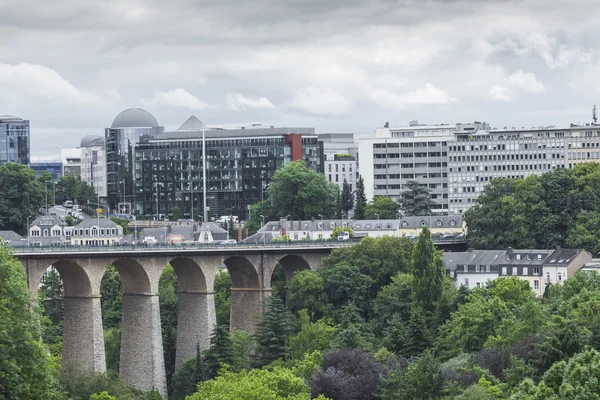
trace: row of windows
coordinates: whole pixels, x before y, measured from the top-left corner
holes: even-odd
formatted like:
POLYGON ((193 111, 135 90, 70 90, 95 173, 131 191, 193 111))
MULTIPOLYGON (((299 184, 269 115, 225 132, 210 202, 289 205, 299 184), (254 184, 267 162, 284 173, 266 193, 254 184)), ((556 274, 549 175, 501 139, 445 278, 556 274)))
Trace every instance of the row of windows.
POLYGON ((113 228, 101 229, 92 228, 91 230, 89 229, 73 229, 72 233, 74 237, 75 236, 93 236, 116 235, 117 233, 117 229, 113 228), (98 231, 100 234, 98 235, 98 231))
POLYGON ((560 164, 559 166, 548 164, 532 164, 534 165, 526 164, 512 164, 510 165, 494 165, 493 167, 483 166, 475 166, 453 167, 449 167, 449 172, 471 172, 484 171, 486 172, 491 170, 495 171, 526 170, 537 170, 561 168, 560 164))
MULTIPOLYGON (((339 172, 339 164, 335 164, 335 172, 339 172)), ((346 164, 342 164, 342 172, 346 172, 346 164)), ((349 164, 348 167, 348 172, 352 172, 353 168, 352 169, 352 164, 349 164)), ((328 172, 332 172, 332 164, 329 164, 328 167, 328 172)))
POLYGON ((404 148, 433 147, 447 146, 447 142, 446 141, 442 142, 420 142, 408 143, 402 142, 404 143, 377 143, 373 144, 373 148, 396 148, 400 147, 404 148))

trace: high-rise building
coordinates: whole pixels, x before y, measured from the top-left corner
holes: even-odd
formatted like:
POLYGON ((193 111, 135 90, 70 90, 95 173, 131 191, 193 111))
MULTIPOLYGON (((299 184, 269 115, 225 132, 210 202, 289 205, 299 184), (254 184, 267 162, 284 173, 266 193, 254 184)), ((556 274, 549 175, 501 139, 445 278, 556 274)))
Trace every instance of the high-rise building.
POLYGON ((78 179, 81 177, 81 150, 78 148, 70 148, 66 149, 61 149, 61 153, 62 173, 63 176, 72 176, 78 179))
POLYGON ((373 137, 359 139, 360 171, 364 178, 368 200, 375 195, 385 195, 397 200, 408 181, 413 180, 428 188, 436 205, 434 212, 462 213, 474 205, 477 198, 485 186, 495 177, 522 178, 532 175, 540 175, 558 168, 571 168, 581 162, 600 161, 600 125, 591 124, 575 125, 565 128, 552 127, 491 129, 487 124, 477 122, 470 124, 422 126, 418 125, 408 127, 378 129, 373 137))
POLYGON ((344 180, 346 180, 354 192, 356 188, 356 184, 358 168, 358 149, 354 133, 326 133, 324 134, 319 134, 319 140, 323 142, 324 162, 324 173, 328 181, 337 185, 342 189, 344 180))
POLYGON ((144 136, 135 149, 135 171, 136 193, 135 206, 138 214, 161 217, 169 214, 174 207, 178 207, 184 216, 200 216, 203 209, 203 132, 205 138, 207 191, 206 204, 214 218, 223 215, 236 215, 241 219, 248 218, 250 206, 267 198, 267 187, 277 168, 291 161, 304 160, 309 167, 323 173, 323 159, 322 144, 312 128, 283 128, 255 126, 238 129, 220 129, 207 127, 194 117, 190 117, 176 132, 163 133, 160 137, 144 136))
POLYGON ((93 135, 89 135, 82 138, 80 145, 81 157, 81 179, 90 185, 103 200, 107 195, 106 172, 106 155, 103 137, 93 135))
POLYGON ((35 175, 39 177, 42 172, 47 172, 51 174, 54 181, 59 181, 62 175, 63 166, 61 160, 35 160, 30 163, 30 168, 37 174, 35 175))
POLYGON ((107 199, 111 209, 115 209, 124 196, 132 196, 131 202, 135 203, 137 194, 134 190, 135 152, 141 136, 156 137, 160 136, 164 130, 158 123, 155 117, 144 109, 132 108, 124 111, 117 115, 113 121, 110 128, 105 128, 106 170, 106 179, 107 199))
POLYGON ((0 165, 10 162, 13 162, 26 165, 30 164, 30 122, 14 116, 5 115, 0 117, 0 165))

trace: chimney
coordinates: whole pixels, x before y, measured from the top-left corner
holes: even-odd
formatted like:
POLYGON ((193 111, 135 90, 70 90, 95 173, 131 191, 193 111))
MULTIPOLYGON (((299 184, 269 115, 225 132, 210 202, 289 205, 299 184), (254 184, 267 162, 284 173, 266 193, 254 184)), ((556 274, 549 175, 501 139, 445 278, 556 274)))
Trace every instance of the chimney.
POLYGON ((389 122, 385 122, 384 124, 384 128, 389 128, 389 122))
POLYGON ((508 253, 506 254, 512 255, 513 251, 513 248, 511 247, 507 247, 506 252, 508 253))

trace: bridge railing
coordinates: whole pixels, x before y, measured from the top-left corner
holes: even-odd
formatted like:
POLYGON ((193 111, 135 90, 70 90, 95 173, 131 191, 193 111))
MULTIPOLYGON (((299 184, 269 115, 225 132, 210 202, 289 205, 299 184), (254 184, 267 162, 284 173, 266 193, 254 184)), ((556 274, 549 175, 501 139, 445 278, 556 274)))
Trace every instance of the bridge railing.
MULTIPOLYGON (((301 247, 338 248, 347 247, 361 242, 358 239, 340 241, 333 240, 309 241, 305 240, 291 241, 284 241, 252 243, 220 244, 219 242, 207 243, 194 242, 190 243, 158 244, 153 245, 135 244, 107 245, 90 245, 86 246, 72 245, 36 246, 13 246, 12 249, 14 254, 31 253, 87 252, 92 251, 98 252, 105 251, 115 252, 146 251, 150 252, 154 251, 201 250, 210 250, 221 249, 225 250, 266 248, 270 249, 287 248, 292 247, 296 248, 301 247)), ((464 238, 438 238, 433 240, 435 244, 458 244, 466 242, 464 238)))

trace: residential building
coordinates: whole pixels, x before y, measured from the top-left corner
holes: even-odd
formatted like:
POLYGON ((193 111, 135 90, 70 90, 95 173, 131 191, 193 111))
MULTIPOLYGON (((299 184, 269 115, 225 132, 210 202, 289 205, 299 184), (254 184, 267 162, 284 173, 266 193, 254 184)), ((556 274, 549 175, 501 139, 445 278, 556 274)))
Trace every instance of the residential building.
POLYGON ((61 217, 54 215, 48 215, 46 216, 40 216, 31 223, 28 230, 28 244, 35 246, 44 246, 61 245, 70 242, 71 234, 71 229, 61 217))
POLYGON ((201 225, 200 230, 198 237, 198 242, 203 243, 209 243, 218 242, 224 240, 229 239, 227 231, 217 224, 212 222, 208 222, 201 225))
MULTIPOLYGON (((135 185, 136 153, 138 144, 142 136, 157 137, 163 133, 164 127, 160 126, 154 116, 145 110, 138 108, 130 108, 117 115, 113 121, 110 128, 105 128, 106 173, 106 191, 108 204, 111 209, 116 209, 124 196, 135 204, 139 193, 134 190, 135 185)), ((98 166, 99 170, 103 168, 98 166)))
POLYGON ((87 218, 74 227, 70 228, 71 232, 71 244, 77 246, 109 246, 119 242, 123 235, 123 228, 108 218, 87 218))
POLYGON ((289 128, 263 127, 259 125, 237 129, 208 128, 194 117, 190 117, 176 132, 163 133, 160 137, 144 136, 135 147, 135 207, 138 214, 163 217, 169 215, 173 207, 178 207, 185 217, 201 216, 203 208, 203 135, 205 139, 206 163, 206 206, 211 217, 216 218, 222 215, 235 215, 242 219, 248 218, 251 205, 267 198, 267 187, 276 169, 294 160, 304 160, 307 166, 323 173, 322 146, 314 132, 314 128, 289 128))
POLYGON ((81 150, 77 148, 73 149, 61 149, 61 153, 62 173, 63 176, 72 176, 76 178, 81 178, 81 150))
POLYGON ((0 165, 10 162, 13 162, 25 165, 29 165, 30 161, 30 122, 14 116, 8 115, 0 115, 0 165))
POLYGON ((104 138, 96 135, 89 135, 82 138, 80 143, 81 163, 81 177, 82 181, 87 182, 96 192, 102 199, 106 199, 107 195, 106 166, 106 153, 104 143, 104 138))
POLYGON ((442 235, 450 237, 451 236, 455 237, 459 235, 464 235, 466 227, 460 214, 453 214, 449 215, 439 215, 417 216, 405 216, 400 219, 399 230, 399 235, 410 237, 418 237, 425 226, 429 227, 432 236, 442 235))
POLYGON ((19 243, 24 238, 22 236, 11 230, 0 230, 0 239, 7 243, 12 245, 16 243, 19 243))
POLYGON ((51 174, 54 181, 58 181, 62 176, 63 166, 61 160, 35 160, 30 163, 30 167, 35 173, 38 178, 42 172, 47 172, 51 174))
POLYGON ((499 277, 506 277, 515 276, 528 282, 534 293, 538 296, 542 296, 547 285, 559 283, 574 275, 587 263, 592 260, 591 254, 584 250, 570 249, 562 249, 558 246, 555 250, 539 249, 515 249, 509 248, 505 250, 472 250, 465 252, 447 252, 443 254, 446 270, 458 286, 464 285, 472 289, 478 287, 485 287, 488 283, 499 277))

